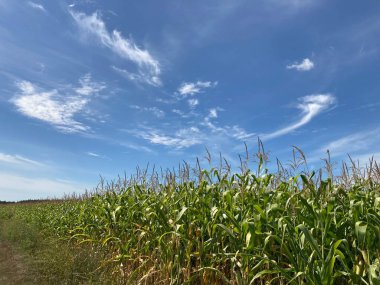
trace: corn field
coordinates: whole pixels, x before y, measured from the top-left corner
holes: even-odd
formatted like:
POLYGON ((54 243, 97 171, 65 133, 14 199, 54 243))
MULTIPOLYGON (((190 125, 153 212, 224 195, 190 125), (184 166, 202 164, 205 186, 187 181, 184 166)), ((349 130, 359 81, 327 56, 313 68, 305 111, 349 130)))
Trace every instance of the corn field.
POLYGON ((102 182, 94 193, 61 201, 0 206, 1 220, 11 215, 40 229, 45 234, 74 246, 86 246, 103 257, 96 271, 106 272, 110 284, 318 284, 380 284, 380 169, 374 160, 364 169, 343 164, 342 175, 335 177, 329 170, 318 172, 291 169, 286 171, 279 163, 279 171, 272 174, 267 170, 261 155, 256 172, 252 171, 243 162, 240 173, 231 174, 228 167, 213 168, 207 171, 200 168, 190 169, 186 163, 177 172, 166 172, 160 177, 155 170, 151 176, 139 169, 132 179, 123 178, 111 183, 102 182))

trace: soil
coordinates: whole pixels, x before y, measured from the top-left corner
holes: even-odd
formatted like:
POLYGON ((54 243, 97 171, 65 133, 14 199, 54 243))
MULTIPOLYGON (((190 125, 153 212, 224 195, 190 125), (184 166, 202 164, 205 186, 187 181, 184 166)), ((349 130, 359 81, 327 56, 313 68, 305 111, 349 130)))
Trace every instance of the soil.
POLYGON ((17 252, 10 244, 6 242, 0 241, 0 284, 9 285, 15 285, 34 284, 31 279, 30 273, 28 275, 28 268, 26 263, 24 257, 17 252))

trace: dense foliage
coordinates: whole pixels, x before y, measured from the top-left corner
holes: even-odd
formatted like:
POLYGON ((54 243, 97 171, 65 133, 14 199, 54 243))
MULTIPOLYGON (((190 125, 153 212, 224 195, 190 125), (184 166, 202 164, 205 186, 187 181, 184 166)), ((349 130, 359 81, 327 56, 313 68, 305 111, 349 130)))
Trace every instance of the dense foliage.
POLYGON ((99 192, 83 198, 51 203, 37 203, 1 206, 1 220, 11 215, 43 230, 44 234, 65 240, 73 245, 90 246, 91 250, 102 254, 102 261, 96 271, 107 270, 110 282, 124 284, 353 284, 380 284, 380 186, 372 171, 345 181, 312 173, 305 173, 289 177, 278 173, 273 175, 259 169, 254 173, 247 169, 242 169, 241 174, 231 174, 223 170, 199 171, 196 179, 170 177, 161 183, 157 178, 124 180, 102 186, 99 192))

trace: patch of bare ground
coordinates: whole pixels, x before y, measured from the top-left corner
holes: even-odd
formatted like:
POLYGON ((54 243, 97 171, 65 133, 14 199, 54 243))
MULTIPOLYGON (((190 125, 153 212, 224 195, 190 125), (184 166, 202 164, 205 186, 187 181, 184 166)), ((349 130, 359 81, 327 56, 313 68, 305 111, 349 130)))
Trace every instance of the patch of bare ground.
POLYGON ((34 284, 29 272, 28 271, 28 267, 24 257, 20 254, 10 244, 6 242, 0 241, 0 284, 14 285, 27 284, 34 284))

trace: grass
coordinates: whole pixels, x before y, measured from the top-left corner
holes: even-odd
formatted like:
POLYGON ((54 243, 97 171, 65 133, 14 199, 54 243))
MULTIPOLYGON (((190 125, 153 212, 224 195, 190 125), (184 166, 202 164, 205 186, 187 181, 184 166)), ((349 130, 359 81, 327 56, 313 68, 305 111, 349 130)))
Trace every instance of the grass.
POLYGON ((0 207, 0 219, 8 240, 13 240, 27 251, 37 255, 34 262, 40 270, 34 272, 44 284, 380 284, 380 168, 374 160, 366 168, 362 168, 352 161, 350 166, 343 164, 341 175, 334 177, 330 161, 326 160, 326 170, 317 172, 309 171, 303 153, 296 148, 293 154, 293 163, 285 169, 278 161, 278 171, 271 173, 265 168, 266 155, 261 147, 257 155, 256 171, 252 171, 248 166, 248 156, 242 160, 240 172, 233 174, 228 164, 224 160, 218 167, 206 171, 198 165, 193 169, 187 164, 181 165, 178 171, 157 172, 138 169, 136 175, 109 183, 101 182, 96 192, 75 198, 51 202, 4 205, 0 207))
POLYGON ((103 274, 92 274, 98 267, 103 257, 93 252, 89 245, 82 245, 71 243, 65 238, 58 236, 53 229, 48 226, 46 218, 48 218, 52 210, 58 203, 54 201, 54 206, 47 202, 36 202, 34 203, 27 203, 3 205, 0 209, 0 240, 6 241, 14 246, 16 251, 23 254, 23 258, 24 266, 27 270, 28 284, 107 284, 106 279, 102 279, 103 274))

